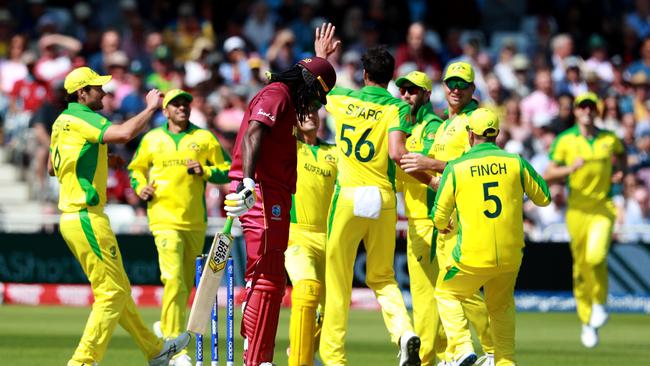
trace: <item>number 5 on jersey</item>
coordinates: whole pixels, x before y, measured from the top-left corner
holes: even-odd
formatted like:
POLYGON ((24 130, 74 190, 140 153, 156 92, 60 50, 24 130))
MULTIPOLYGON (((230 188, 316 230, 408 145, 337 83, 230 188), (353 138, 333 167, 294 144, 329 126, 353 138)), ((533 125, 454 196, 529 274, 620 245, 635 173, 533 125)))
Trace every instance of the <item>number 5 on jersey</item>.
POLYGON ((374 157, 375 151, 375 147, 373 143, 367 139, 373 128, 366 129, 355 144, 353 142, 349 136, 353 134, 357 127, 350 125, 342 124, 340 135, 340 140, 346 144, 345 150, 343 151, 345 155, 349 157, 353 152, 356 159, 361 162, 368 162, 374 157))
POLYGON ((498 187, 498 182, 487 182, 483 184, 484 201, 493 201, 495 205, 495 209, 493 213, 487 210, 487 209, 483 211, 486 217, 491 218, 495 218, 499 216, 501 212, 502 208, 502 204, 500 198, 497 196, 489 193, 490 188, 498 187))

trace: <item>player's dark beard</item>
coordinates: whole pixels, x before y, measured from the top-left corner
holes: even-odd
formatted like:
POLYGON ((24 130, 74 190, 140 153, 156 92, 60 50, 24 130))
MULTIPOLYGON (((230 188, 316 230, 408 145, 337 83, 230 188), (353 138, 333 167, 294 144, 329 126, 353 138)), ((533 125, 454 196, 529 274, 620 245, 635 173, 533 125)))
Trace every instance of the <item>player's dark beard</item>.
POLYGON ((311 105, 314 101, 319 99, 318 97, 321 92, 320 87, 315 77, 306 69, 299 65, 295 65, 291 68, 281 73, 268 73, 269 83, 274 82, 283 82, 289 86, 292 99, 297 115, 298 121, 302 124, 309 113, 311 105))

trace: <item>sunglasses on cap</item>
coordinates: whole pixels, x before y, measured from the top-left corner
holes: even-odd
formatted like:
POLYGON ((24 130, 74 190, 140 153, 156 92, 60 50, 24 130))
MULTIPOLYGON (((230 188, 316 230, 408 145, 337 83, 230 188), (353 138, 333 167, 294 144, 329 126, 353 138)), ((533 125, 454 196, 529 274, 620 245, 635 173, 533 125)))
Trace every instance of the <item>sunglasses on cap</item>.
POLYGON ((461 79, 450 79, 446 81, 445 82, 445 83, 450 90, 458 89, 460 90, 464 90, 470 87, 471 83, 461 79))
POLYGON ((401 95, 405 95, 407 91, 410 95, 414 95, 419 93, 422 88, 415 85, 410 85, 412 86, 400 87, 399 86, 399 91, 401 95))

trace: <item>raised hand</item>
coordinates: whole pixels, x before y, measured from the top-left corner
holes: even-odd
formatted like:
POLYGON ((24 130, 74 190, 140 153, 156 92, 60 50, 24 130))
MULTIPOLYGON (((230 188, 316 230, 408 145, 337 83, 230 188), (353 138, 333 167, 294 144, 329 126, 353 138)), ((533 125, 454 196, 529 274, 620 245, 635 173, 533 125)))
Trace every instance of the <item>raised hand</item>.
POLYGON ((316 56, 326 58, 334 52, 335 52, 340 44, 340 40, 334 40, 335 26, 330 23, 323 23, 322 27, 317 27, 315 31, 315 42, 314 44, 316 56))

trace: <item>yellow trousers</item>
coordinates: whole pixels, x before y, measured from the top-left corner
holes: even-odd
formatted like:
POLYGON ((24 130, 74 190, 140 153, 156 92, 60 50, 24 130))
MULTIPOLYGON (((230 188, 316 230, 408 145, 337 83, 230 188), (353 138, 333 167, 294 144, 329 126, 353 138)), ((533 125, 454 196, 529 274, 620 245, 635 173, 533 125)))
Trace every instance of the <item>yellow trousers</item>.
POLYGON ((195 258, 202 253, 205 241, 205 231, 155 230, 153 234, 158 253, 159 265, 164 290, 162 299, 161 320, 161 330, 165 338, 175 338, 185 330, 187 307, 189 296, 194 285, 195 273, 195 258))
POLYGON ((340 192, 335 193, 332 202, 328 227, 329 235, 326 250, 326 261, 325 282, 326 286, 325 315, 320 344, 320 356, 325 365, 343 365, 347 363, 344 346, 347 329, 353 274, 353 269, 359 243, 363 240, 367 255, 366 270, 366 283, 374 292, 381 307, 383 318, 392 342, 397 344, 401 335, 407 331, 413 331, 410 319, 394 275, 395 230, 396 217, 394 192, 381 192, 382 200, 382 209, 378 219, 374 219, 358 217, 353 214, 354 188, 340 188, 340 192))
MULTIPOLYGON (((474 328, 484 353, 494 353, 495 349, 486 304, 478 289, 473 295, 465 298, 462 302, 463 308, 468 319, 474 328)), ((436 255, 440 269, 437 284, 441 283, 447 271, 455 263, 451 257, 451 253, 457 241, 457 226, 455 230, 447 234, 438 234, 437 243, 436 255)), ((456 354, 453 344, 448 341, 446 353, 448 362, 452 355, 456 354)), ((439 306, 439 314, 442 319, 445 315, 442 309, 439 306)))
POLYGON ((409 274, 410 290, 412 297, 413 316, 415 332, 421 339, 420 356, 422 366, 435 365, 435 356, 443 360, 445 349, 447 344, 444 330, 440 324, 440 319, 434 295, 435 286, 439 271, 438 261, 430 259, 431 247, 434 228, 432 220, 428 219, 409 219, 409 223, 407 239, 407 262, 409 274))
POLYGON ((573 259, 573 287, 578 316, 583 324, 588 324, 591 316, 592 303, 606 305, 608 286, 608 277, 607 256, 611 240, 612 230, 615 218, 615 210, 614 205, 610 202, 602 206, 599 206, 589 210, 568 209, 566 215, 567 228, 571 238, 570 246, 573 259))
POLYGON ((163 343, 146 326, 138 312, 131 296, 130 284, 123 266, 121 254, 115 236, 110 227, 109 220, 99 207, 72 213, 62 213, 60 220, 60 231, 69 248, 80 264, 90 282, 94 297, 94 302, 82 336, 77 348, 68 364, 69 366, 90 365, 94 362, 100 363, 105 354, 112 335, 118 323, 130 334, 148 359, 153 358, 161 351, 163 343))
POLYGON ((515 365, 514 357, 515 347, 515 315, 514 288, 518 272, 496 272, 492 273, 488 270, 483 270, 479 272, 464 268, 460 266, 452 267, 450 271, 458 271, 454 276, 448 275, 446 279, 437 283, 435 294, 439 309, 442 315, 441 320, 448 338, 448 343, 455 352, 451 356, 454 361, 464 354, 474 352, 468 322, 463 303, 467 299, 475 295, 480 288, 484 287, 486 307, 491 321, 491 327, 495 345, 494 350, 495 362, 496 366, 508 366, 515 365))
POLYGON ((299 224, 291 224, 289 236, 288 248, 285 252, 285 267, 292 283, 296 283, 301 280, 316 280, 323 284, 325 281, 325 248, 327 240, 326 233, 314 230, 299 224))

